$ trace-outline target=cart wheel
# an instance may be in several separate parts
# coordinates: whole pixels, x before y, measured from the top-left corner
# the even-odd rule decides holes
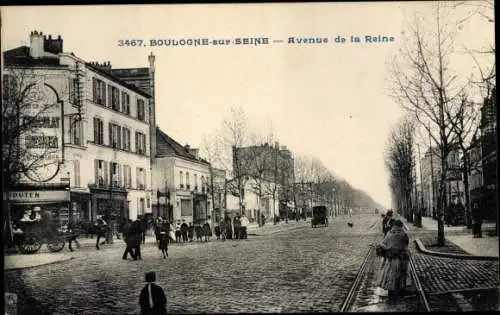
[[[61,251],[64,247],[65,245],[65,241],[63,240],[52,240],[51,242],[47,243],[47,248],[52,252],[57,252]]]
[[[33,237],[28,237],[20,244],[19,248],[22,254],[33,254],[35,253],[41,248],[42,244],[37,238],[32,236]]]

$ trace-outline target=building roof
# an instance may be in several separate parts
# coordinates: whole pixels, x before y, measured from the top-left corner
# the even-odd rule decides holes
[[[178,156],[191,161],[203,164],[210,165],[207,161],[203,159],[198,159],[193,155],[189,151],[186,147],[183,146],[165,133],[157,126],[156,129],[157,154],[157,156],[172,155]]]
[[[26,46],[22,46],[9,50],[3,52],[4,61],[7,66],[11,65],[29,67],[41,66],[50,67],[59,67],[68,68],[68,65],[61,65],[58,56],[50,56],[38,58],[32,58],[30,55],[30,47]],[[86,63],[86,66],[95,72],[147,98],[152,96],[134,85],[130,84],[108,72],[95,66],[90,63]]]
[[[49,56],[35,59],[30,56],[30,47],[26,46],[22,46],[9,50],[3,52],[3,56],[5,65],[10,66],[19,66],[32,67],[36,66],[55,67],[63,67],[67,68],[67,65],[61,65],[58,58]]]
[[[128,77],[147,76],[149,79],[149,70],[151,70],[147,67],[142,67],[140,68],[123,68],[111,69],[111,72],[121,77]]]
[[[132,84],[130,84],[121,79],[114,75],[112,73],[113,70],[110,72],[102,69],[97,66],[95,66],[90,63],[86,63],[86,66],[101,75],[125,87],[145,97],[150,98],[151,98],[151,95],[138,87]]]

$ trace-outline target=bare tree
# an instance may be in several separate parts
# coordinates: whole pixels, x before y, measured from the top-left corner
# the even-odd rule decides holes
[[[230,108],[230,115],[222,120],[221,127],[212,138],[208,137],[205,140],[203,146],[203,152],[214,166],[219,169],[224,170],[229,178],[224,185],[225,196],[228,192],[239,198],[239,212],[243,213],[244,195],[244,190],[246,183],[248,174],[245,173],[245,168],[243,162],[238,157],[237,150],[247,144],[249,140],[249,129],[246,115],[243,109],[237,105]]]
[[[6,66],[4,70],[2,84],[2,162],[3,166],[2,187],[7,198],[4,198],[4,220],[4,231],[12,238],[10,225],[11,221],[8,196],[11,188],[24,180],[42,182],[51,181],[58,173],[62,160],[61,149],[62,141],[61,136],[46,133],[44,128],[59,129],[62,133],[61,108],[62,104],[46,84],[49,76],[42,71],[29,68]],[[62,97],[65,91],[59,91]]]
[[[391,131],[386,144],[385,163],[390,175],[390,187],[398,208],[397,210],[401,210],[403,215],[407,220],[411,221],[411,209],[413,208],[411,196],[413,185],[413,169],[415,165],[414,144],[414,123],[410,117],[406,117],[397,124]]]
[[[438,246],[444,246],[444,210],[446,206],[446,196],[445,186],[448,167],[447,158],[453,147],[453,122],[449,118],[456,120],[457,115],[455,103],[463,90],[464,82],[460,82],[458,76],[451,71],[450,58],[454,48],[454,41],[455,35],[450,26],[444,19],[444,14],[441,3],[436,3],[435,8],[435,14],[430,21],[416,18],[414,24],[410,26],[408,37],[410,44],[403,48],[399,58],[393,61],[391,69],[391,96],[409,113],[428,131],[440,152],[441,172],[438,201]],[[424,24],[434,29],[428,33],[424,32]]]

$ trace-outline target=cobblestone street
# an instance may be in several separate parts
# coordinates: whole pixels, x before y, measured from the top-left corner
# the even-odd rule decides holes
[[[142,249],[143,261],[121,260],[123,247],[117,246],[81,253],[80,257],[69,261],[22,270],[9,270],[5,272],[5,291],[19,293],[24,300],[29,295],[49,314],[138,314],[138,294],[143,285],[144,271],[157,271],[157,282],[166,290],[169,313],[196,312],[275,312],[338,311],[351,286],[369,246],[380,232],[379,215],[363,215],[355,218],[354,228],[347,227],[346,218],[332,219],[328,228],[311,228],[309,224],[269,235],[253,236],[247,240],[171,245],[168,259],[161,258],[161,254],[153,244],[147,244]]]

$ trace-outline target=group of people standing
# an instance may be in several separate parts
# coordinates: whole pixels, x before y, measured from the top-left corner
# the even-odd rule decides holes
[[[394,219],[392,210],[388,210],[382,221],[384,240],[375,246],[377,256],[381,257],[381,262],[379,271],[377,277],[377,285],[384,291],[382,295],[388,294],[389,302],[394,302],[403,294],[405,290],[411,283],[411,279],[409,276],[409,252],[408,248],[409,242],[409,238],[404,228],[403,222],[399,219]]]
[[[221,239],[224,240],[229,239],[233,239],[233,234],[235,239],[247,239],[248,235],[247,230],[249,223],[249,219],[244,215],[238,215],[233,218],[232,223],[230,218],[226,218],[219,223],[219,224],[215,226],[215,233],[217,240]]]

